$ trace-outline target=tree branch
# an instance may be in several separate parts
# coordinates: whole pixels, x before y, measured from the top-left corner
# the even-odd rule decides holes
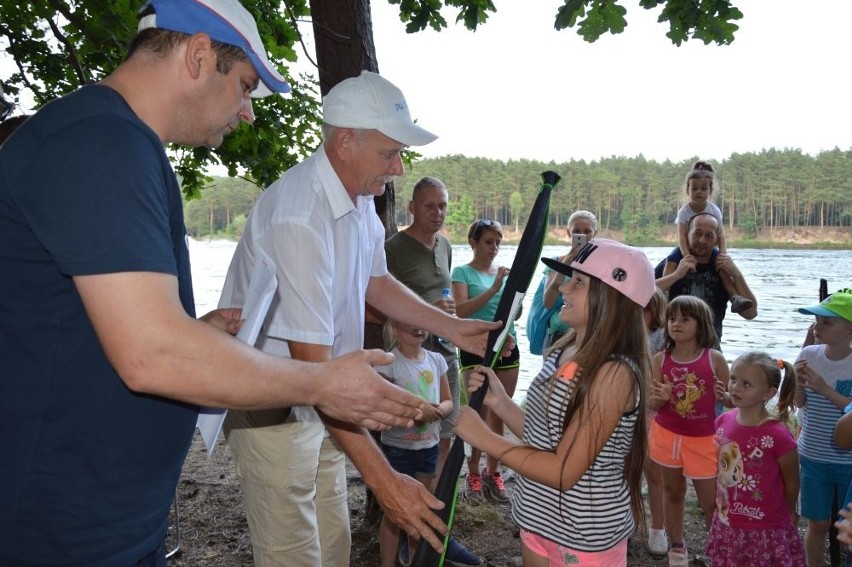
[[[77,51],[73,44],[67,39],[55,23],[52,18],[47,18],[47,22],[53,32],[55,37],[65,46],[69,54],[71,63],[77,74],[81,84],[85,84],[89,82],[85,71],[80,62]]]

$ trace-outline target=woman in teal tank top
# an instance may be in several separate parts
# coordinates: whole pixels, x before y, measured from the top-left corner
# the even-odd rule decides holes
[[[470,263],[455,267],[452,274],[452,284],[457,316],[492,321],[498,307],[509,268],[495,263],[503,236],[502,226],[494,220],[480,219],[471,224],[468,233],[468,240],[474,255]],[[474,449],[468,462],[467,491],[469,498],[482,499],[486,494],[499,503],[508,501],[509,496],[505,488],[496,457],[487,454],[485,470],[480,472],[481,451]],[[499,359],[494,369],[509,396],[513,396],[519,373],[519,352],[516,345],[510,356]],[[460,350],[460,369],[465,382],[472,369],[482,363],[482,357]],[[491,414],[484,405],[480,413],[493,431],[503,434],[503,423],[497,416]],[[509,332],[514,338],[515,334],[513,323],[510,323]]]

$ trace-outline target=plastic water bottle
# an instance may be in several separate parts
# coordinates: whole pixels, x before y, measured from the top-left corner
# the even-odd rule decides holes
[[[442,337],[436,337],[439,344],[446,349],[454,351],[456,346],[448,340]],[[442,288],[442,298],[446,299],[451,297],[451,292],[450,288]]]

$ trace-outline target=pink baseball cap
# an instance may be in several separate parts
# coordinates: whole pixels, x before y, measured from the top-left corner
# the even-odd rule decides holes
[[[550,258],[541,258],[542,262],[559,273],[569,275],[575,270],[600,280],[605,284],[615,289],[643,308],[647,305],[655,291],[656,287],[653,267],[645,254],[637,248],[625,245],[612,240],[598,238],[586,243],[578,252],[570,266]]]

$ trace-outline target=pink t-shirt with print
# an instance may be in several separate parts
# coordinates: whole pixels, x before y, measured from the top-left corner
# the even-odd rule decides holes
[[[782,527],[791,521],[785,498],[783,478],[777,460],[796,448],[796,442],[789,430],[779,422],[772,420],[757,426],[745,426],[737,422],[738,409],[734,409],[719,416],[716,420],[717,436],[721,466],[717,482],[717,491],[727,491],[726,514],[728,523],[732,528],[753,529],[762,529]],[[725,500],[721,494],[717,494],[717,504]],[[716,508],[721,517],[724,510]]]

